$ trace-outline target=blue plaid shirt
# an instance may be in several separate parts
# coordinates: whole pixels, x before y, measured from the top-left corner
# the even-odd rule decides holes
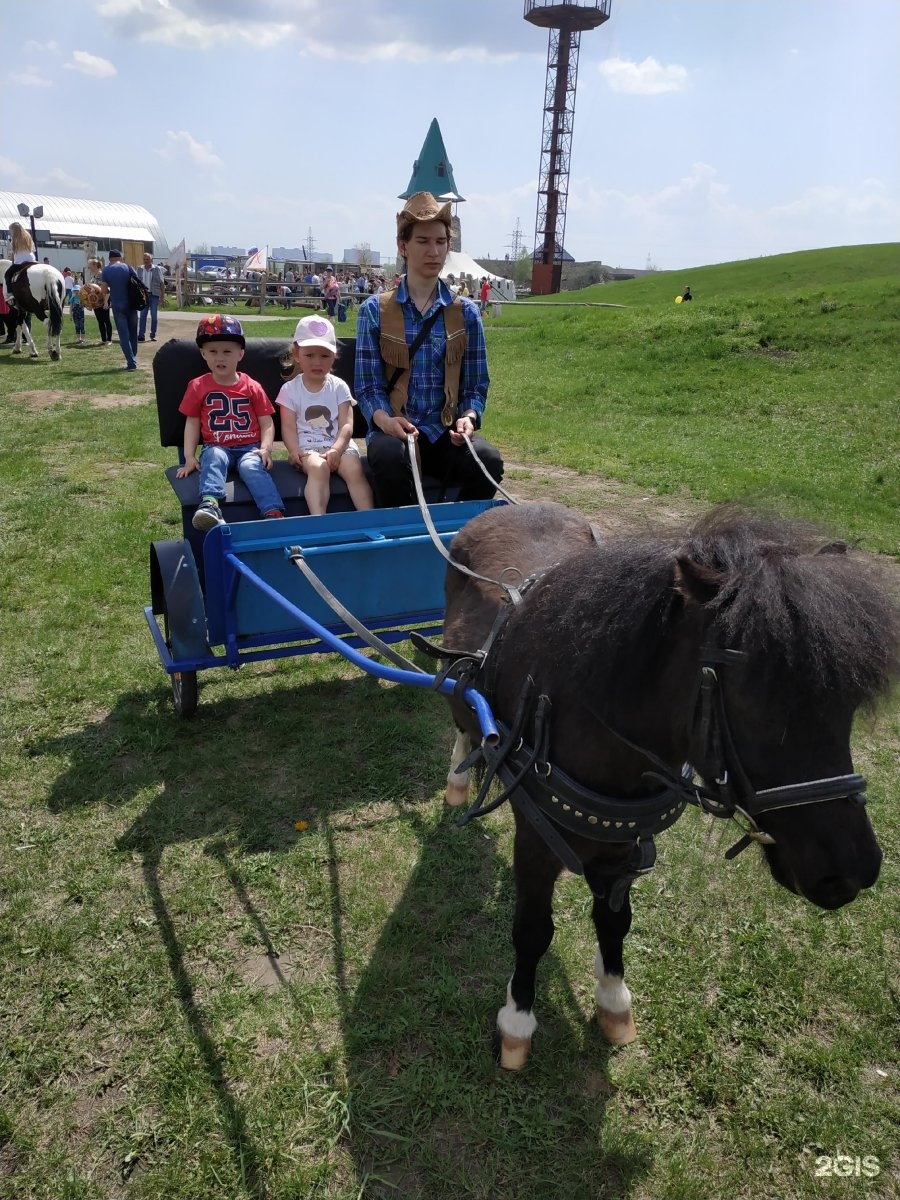
[[[443,320],[437,319],[411,363],[406,416],[433,443],[446,431],[440,419],[444,401],[444,354],[446,337]],[[369,425],[369,439],[376,428],[373,421],[374,413],[380,409],[393,416],[386,388],[386,373],[389,379],[395,368],[384,365],[379,351],[380,317],[379,298],[376,294],[362,303],[358,314],[355,367],[355,396]],[[483,329],[477,304],[466,298],[461,298],[468,344],[461,364],[457,414],[475,410],[479,426],[485,408],[489,383]],[[443,281],[439,281],[436,298],[426,314],[420,315],[410,298],[405,274],[397,288],[397,299],[402,306],[407,344],[412,344],[426,319],[436,306],[449,307],[455,298]]]

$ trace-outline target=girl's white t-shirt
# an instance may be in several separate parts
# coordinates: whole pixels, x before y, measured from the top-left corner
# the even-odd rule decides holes
[[[302,375],[298,375],[284,384],[278,393],[277,403],[295,414],[300,449],[306,451],[312,449],[328,449],[333,445],[339,431],[339,405],[346,402],[355,403],[347,383],[329,373],[320,392],[310,392],[304,384]]]

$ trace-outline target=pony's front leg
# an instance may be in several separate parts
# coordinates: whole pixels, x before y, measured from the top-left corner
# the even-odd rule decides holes
[[[516,814],[516,833],[514,847],[514,873],[516,889],[516,905],[513,926],[513,940],[516,958],[515,969],[507,988],[507,1001],[497,1014],[497,1026],[500,1037],[500,1065],[507,1070],[520,1070],[527,1061],[537,1023],[533,1013],[537,965],[551,943],[554,931],[552,916],[552,899],[556,880],[561,870],[561,864],[522,817]]]
[[[597,936],[598,948],[595,963],[596,988],[595,992],[596,1014],[599,1027],[606,1040],[615,1045],[626,1045],[634,1041],[637,1035],[632,1013],[632,996],[624,981],[623,945],[630,928],[632,916],[630,901],[630,892],[626,892],[621,908],[617,912],[611,909],[604,895],[602,885],[594,893],[592,916]],[[586,878],[593,891],[590,868],[586,868]]]
[[[468,799],[470,774],[469,770],[457,774],[456,769],[470,753],[474,746],[469,735],[461,730],[457,730],[456,736],[451,756],[451,760],[446,783],[446,803],[450,806],[456,807],[465,803]]]

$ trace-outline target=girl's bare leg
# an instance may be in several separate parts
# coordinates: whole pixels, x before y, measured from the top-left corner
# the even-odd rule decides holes
[[[355,508],[359,510],[371,510],[374,506],[374,500],[372,490],[364,472],[360,458],[355,455],[345,453],[342,457],[337,472],[346,484]]]
[[[312,451],[303,456],[301,467],[307,477],[304,493],[304,498],[310,514],[315,515],[323,515],[326,511],[330,494],[330,469],[322,456],[316,452]]]

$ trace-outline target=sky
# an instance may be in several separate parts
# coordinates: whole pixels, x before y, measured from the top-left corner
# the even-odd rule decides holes
[[[393,259],[395,217],[432,118],[438,119],[458,190],[463,249],[475,257],[504,257],[516,242],[533,247],[549,35],[523,19],[524,0],[102,0],[0,0],[4,68],[0,79],[0,190],[142,204],[158,219],[170,245],[301,246],[311,230],[317,250],[334,254],[363,243]],[[574,257],[622,267],[676,269],[818,247],[900,240],[900,0],[611,0],[610,20],[581,36],[564,246]]]

